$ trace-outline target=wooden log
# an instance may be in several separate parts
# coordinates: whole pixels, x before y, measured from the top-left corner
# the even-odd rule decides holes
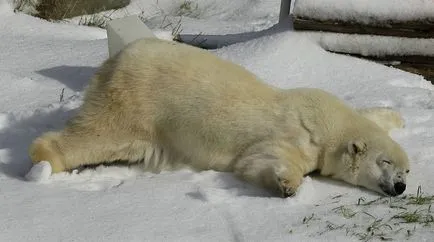
[[[292,16],[294,29],[302,31],[323,31],[339,33],[356,34],[363,34],[376,35],[391,36],[415,38],[434,38],[434,23],[432,20],[420,21],[396,22],[391,21],[389,22],[378,23],[377,25],[367,25],[358,23],[333,20],[322,21],[313,19],[301,18],[296,16]]]

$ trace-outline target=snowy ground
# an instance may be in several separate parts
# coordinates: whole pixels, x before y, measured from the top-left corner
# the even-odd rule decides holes
[[[434,214],[428,204],[408,205],[409,195],[415,195],[419,185],[426,196],[434,192],[434,88],[422,77],[359,59],[329,53],[323,50],[315,40],[290,31],[227,47],[213,51],[217,55],[244,66],[269,83],[286,88],[305,86],[324,88],[358,107],[373,106],[389,106],[401,111],[407,123],[405,129],[393,131],[393,136],[407,151],[411,160],[411,172],[408,182],[407,198],[389,200],[367,191],[324,178],[307,176],[296,198],[283,199],[270,197],[264,191],[237,180],[232,175],[210,171],[195,173],[186,170],[155,175],[124,167],[99,167],[94,170],[54,175],[44,182],[29,182],[24,177],[31,167],[27,154],[27,148],[32,139],[45,131],[60,128],[81,103],[82,91],[97,66],[108,56],[105,30],[64,23],[51,23],[21,14],[14,14],[6,4],[0,2],[0,215],[0,241],[322,241],[356,241],[369,238],[423,241],[432,241],[434,223],[401,223],[402,219],[391,217],[415,212],[428,221]],[[205,32],[211,34],[237,33],[265,29],[277,22],[279,1],[219,1],[203,0],[198,6],[200,13],[183,19],[183,30],[188,33]],[[176,5],[182,1],[159,0],[160,7],[170,14],[176,12]],[[151,10],[149,24],[157,32],[164,17]],[[128,12],[152,9],[148,2],[135,0]]]
[[[309,16],[309,17],[322,20],[340,20],[368,24],[376,24],[390,21],[394,22],[405,21],[419,21],[434,20],[434,2],[431,0],[412,0],[408,1],[394,0],[382,0],[370,1],[348,0],[323,0],[319,2],[315,0],[294,0],[294,14],[303,17]]]

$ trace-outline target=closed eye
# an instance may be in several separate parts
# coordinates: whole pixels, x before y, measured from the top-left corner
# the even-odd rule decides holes
[[[383,160],[383,162],[390,165],[391,163],[391,161],[385,160]]]

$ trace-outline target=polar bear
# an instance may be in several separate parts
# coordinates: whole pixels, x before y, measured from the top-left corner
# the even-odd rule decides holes
[[[353,109],[331,94],[319,89],[310,88],[280,89],[264,82],[242,67],[220,58],[205,50],[179,43],[155,39],[141,39],[132,43],[115,56],[105,61],[92,79],[86,91],[84,102],[76,116],[69,120],[62,131],[50,131],[34,140],[29,151],[32,162],[49,161],[54,173],[68,171],[83,165],[98,164],[122,160],[134,163],[142,163],[147,171],[155,172],[190,168],[198,171],[207,169],[235,173],[239,178],[267,189],[278,196],[287,197],[295,194],[305,175],[317,169],[321,174],[391,196],[403,193],[406,187],[406,176],[409,171],[408,157],[399,145],[389,137],[388,130],[403,126],[403,120],[396,111],[380,108]]]

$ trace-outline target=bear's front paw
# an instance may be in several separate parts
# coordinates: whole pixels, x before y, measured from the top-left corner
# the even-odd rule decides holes
[[[280,193],[280,196],[284,198],[291,197],[293,197],[296,193],[302,182],[302,178],[299,179],[292,176],[288,180],[288,178],[277,177],[278,188]]]
[[[296,193],[297,187],[299,186],[295,186],[295,184],[289,180],[282,178],[278,178],[278,184],[280,192],[281,197],[285,198],[294,196]]]

